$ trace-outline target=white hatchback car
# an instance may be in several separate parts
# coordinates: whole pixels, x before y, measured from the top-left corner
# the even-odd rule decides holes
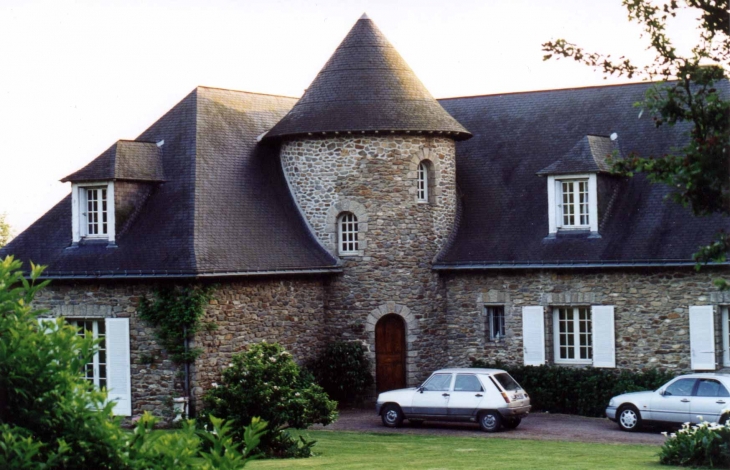
[[[671,423],[676,424],[688,422],[696,424],[702,421],[724,423],[730,418],[730,374],[702,373],[685,375],[677,377],[655,391],[651,391],[628,393],[611,398],[605,413],[608,418],[618,423],[619,427],[625,431],[636,431],[644,424],[655,423]]]
[[[381,393],[377,398],[376,410],[385,426],[392,427],[400,426],[405,418],[412,423],[421,423],[425,421],[455,421],[478,422],[485,432],[495,432],[502,426],[508,429],[515,429],[530,410],[530,400],[527,394],[507,372],[497,369],[455,368],[438,370],[420,387],[396,390]]]

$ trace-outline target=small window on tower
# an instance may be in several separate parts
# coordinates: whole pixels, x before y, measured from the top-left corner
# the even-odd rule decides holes
[[[358,219],[352,212],[347,212],[340,215],[338,225],[338,239],[339,255],[354,255],[358,254]]]
[[[417,178],[417,196],[418,202],[429,202],[429,171],[426,161],[421,161],[418,167]]]

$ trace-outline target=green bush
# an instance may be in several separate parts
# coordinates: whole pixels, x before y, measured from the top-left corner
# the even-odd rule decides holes
[[[662,447],[659,455],[661,463],[667,465],[676,465],[696,467],[730,468],[730,423],[722,424],[702,422],[698,425],[690,427],[688,423],[684,424],[678,432],[670,434]]]
[[[266,422],[256,418],[243,431],[243,450],[240,449],[241,443],[235,441],[232,435],[231,424],[211,416],[212,429],[196,429],[195,420],[187,420],[182,423],[182,427],[174,432],[153,432],[157,419],[146,412],[136,425],[131,436],[126,444],[125,454],[128,458],[128,468],[144,470],[190,469],[217,470],[230,470],[243,468],[250,461],[257,458],[262,454],[254,454],[261,438],[265,434]],[[208,449],[201,451],[201,445]]]
[[[186,422],[181,431],[173,433],[151,432],[157,419],[146,413],[131,433],[122,430],[119,421],[112,413],[113,403],[107,403],[106,391],[97,389],[81,375],[84,366],[95,352],[97,341],[77,335],[77,330],[60,319],[40,326],[36,317],[43,312],[33,310],[31,306],[34,296],[47,282],[34,285],[44,268],[32,266],[30,282],[23,278],[20,263],[8,257],[0,261],[0,468],[9,470],[26,469],[130,469],[238,469],[257,456],[252,454],[267,424],[254,417],[249,426],[240,432],[240,440],[233,441],[230,423],[211,417],[214,428],[211,432],[195,431],[193,421]],[[202,442],[207,442],[209,450],[200,450]],[[239,442],[244,442],[245,448],[241,451]]]
[[[331,398],[342,404],[360,403],[368,392],[370,387],[374,382],[370,369],[370,361],[365,355],[362,345],[357,342],[348,342],[336,341],[328,344],[323,352],[314,360],[307,364],[307,368],[311,371],[317,382]]]
[[[472,367],[492,367],[506,370],[525,390],[529,394],[533,410],[580,415],[594,417],[605,416],[605,410],[611,397],[628,392],[656,389],[674,377],[674,374],[651,369],[638,372],[612,369],[564,367],[551,365],[535,366],[509,366],[499,363],[492,364],[479,360],[472,362]]]
[[[337,419],[336,402],[330,400],[322,388],[313,381],[313,377],[295,363],[290,354],[277,344],[259,343],[251,346],[248,351],[235,355],[230,366],[223,373],[221,385],[216,384],[202,397],[205,407],[204,414],[211,414],[231,421],[234,427],[233,436],[240,440],[237,429],[249,424],[254,416],[259,416],[269,422],[269,431],[261,441],[260,448],[266,455],[276,457],[310,457],[313,442],[307,442],[301,438],[299,443],[285,430],[290,427],[301,429],[316,423],[326,425]]]
[[[95,340],[78,336],[76,329],[59,320],[40,329],[36,316],[43,312],[33,310],[31,306],[34,296],[47,282],[34,285],[43,269],[32,265],[30,282],[22,277],[20,262],[8,257],[0,262],[0,423],[2,427],[2,444],[0,448],[0,468],[89,468],[102,469],[123,467],[122,457],[117,450],[124,445],[123,435],[112,413],[112,403],[106,403],[106,394],[81,377],[82,367],[90,360],[96,345]]]

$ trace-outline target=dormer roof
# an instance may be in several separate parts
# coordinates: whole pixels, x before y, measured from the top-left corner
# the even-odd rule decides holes
[[[75,182],[123,180],[154,182],[161,182],[165,180],[163,169],[162,155],[160,147],[156,143],[124,140],[119,140],[108,149],[83,168],[63,178],[61,182]]]
[[[606,173],[610,172],[610,166],[608,162],[608,157],[619,150],[618,144],[616,140],[611,140],[609,136],[587,135],[582,138],[565,154],[556,161],[548,166],[537,172],[538,175],[565,175],[583,173]]]
[[[364,14],[357,22],[292,110],[267,133],[266,138],[341,132],[428,132],[449,134],[458,140],[468,139],[472,135],[448,113],[432,96],[400,55],[372,21]]]

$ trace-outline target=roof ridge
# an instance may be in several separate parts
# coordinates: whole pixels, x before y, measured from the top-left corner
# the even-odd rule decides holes
[[[299,97],[277,94],[258,92],[249,91],[218,87],[202,85],[197,85],[196,88],[202,88],[215,90],[228,91],[237,93],[256,94],[254,95],[269,96],[287,98],[295,99],[299,99]]]
[[[596,85],[591,85],[574,87],[546,89],[540,90],[530,90],[507,92],[501,92],[477,95],[465,95],[452,97],[436,98],[438,100],[449,100],[475,98],[509,95],[552,92],[578,90],[597,88],[610,88],[617,87],[656,84],[662,83],[662,81],[642,81],[640,82],[633,82],[616,84]]]

